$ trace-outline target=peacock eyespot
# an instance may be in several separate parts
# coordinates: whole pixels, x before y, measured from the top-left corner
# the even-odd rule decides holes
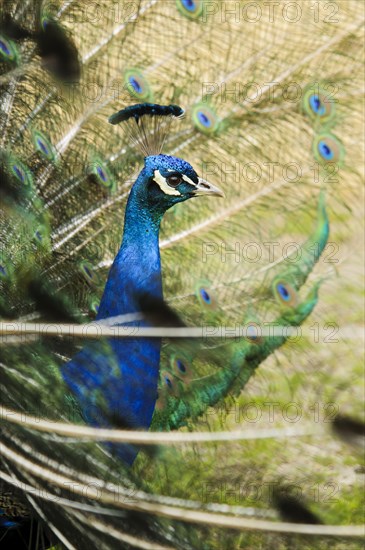
[[[39,138],[36,141],[38,148],[47,156],[49,155],[49,151],[45,143]]]
[[[105,189],[112,193],[116,190],[116,182],[111,170],[109,168],[107,162],[103,160],[99,155],[95,155],[92,159],[87,171],[90,176],[92,181],[98,184]]]
[[[186,372],[186,368],[183,362],[179,359],[176,360],[176,365],[178,369],[181,373],[185,373]]]
[[[17,50],[15,44],[11,41],[7,39],[3,36],[0,36],[0,57],[6,60],[7,61],[12,61],[16,60],[17,56]]]
[[[211,121],[204,112],[200,111],[198,111],[197,116],[200,123],[204,126],[208,128],[211,127],[212,123]]]
[[[263,342],[262,331],[262,326],[259,321],[258,319],[252,320],[252,317],[245,322],[245,336],[246,340],[253,344],[257,345],[262,343]]]
[[[280,282],[277,286],[277,289],[280,296],[286,301],[288,301],[290,298],[290,294],[289,290],[282,284]]]
[[[295,307],[298,303],[298,297],[297,293],[295,289],[291,284],[284,280],[276,280],[273,284],[273,289],[274,297],[276,298],[277,302],[281,304],[286,306]]]
[[[43,225],[39,225],[41,226],[38,226],[33,235],[33,238],[37,246],[46,247],[49,242],[49,233],[47,227]]]
[[[317,89],[317,91],[313,91],[313,86],[312,84],[303,95],[302,105],[304,110],[307,114],[314,122],[327,123],[334,118],[335,112],[335,104],[333,99],[331,99],[329,92],[322,89]]]
[[[192,376],[191,359],[183,354],[175,355],[173,354],[170,358],[170,366],[175,377],[176,377],[185,384],[191,380]]]
[[[87,261],[81,261],[79,265],[79,270],[87,282],[94,285],[94,284],[98,284],[99,280],[99,278],[92,265]]]
[[[101,167],[99,165],[96,170],[97,170],[97,173],[102,180],[103,182],[107,182],[107,177],[105,173]]]
[[[137,94],[141,94],[143,92],[143,88],[136,78],[132,76],[133,77],[129,77],[129,82],[132,87]]]
[[[256,323],[250,323],[247,327],[247,337],[249,340],[256,341],[259,337],[259,332]]]
[[[196,19],[202,14],[203,4],[202,0],[176,0],[176,4],[179,11],[185,16],[191,19]]]
[[[41,21],[41,25],[44,32],[45,30],[46,32],[47,28],[51,22],[51,21],[47,16],[43,16]]]
[[[3,259],[0,263],[0,280],[10,280],[11,276],[12,275],[14,270],[13,266],[10,262]]]
[[[14,175],[21,181],[24,182],[24,175],[21,170],[21,169],[16,166],[16,165],[12,165],[14,166],[12,167]]]
[[[313,112],[321,116],[326,113],[325,112],[325,107],[322,103],[320,97],[316,94],[313,95],[309,97],[309,103],[311,107]]]
[[[54,161],[56,156],[55,151],[50,141],[41,131],[35,130],[33,133],[33,140],[36,150],[41,153],[42,156],[48,160]]]
[[[318,149],[322,157],[326,160],[332,160],[334,156],[334,153],[330,147],[326,142],[322,141],[320,141],[318,145]]]
[[[135,97],[141,100],[151,100],[153,95],[151,88],[148,81],[144,75],[139,70],[135,69],[127,69],[124,74],[124,80],[125,86],[131,96]]]
[[[193,123],[197,129],[203,133],[208,134],[212,134],[218,129],[219,123],[218,117],[212,108],[205,104],[198,104],[193,107],[192,116]]]
[[[214,291],[211,287],[210,281],[206,280],[202,280],[195,286],[195,294],[201,306],[206,309],[213,310],[217,309],[217,301],[216,296]]]
[[[173,375],[169,372],[165,370],[161,374],[161,391],[167,391],[168,394],[172,396],[176,397],[180,395],[180,387],[178,381],[174,379]]]
[[[196,5],[194,0],[182,0],[182,3],[185,8],[192,11],[196,9]]]
[[[208,304],[212,303],[211,302],[211,298],[210,295],[206,289],[202,288],[200,290],[200,295],[204,302]]]
[[[104,189],[108,189],[111,193],[115,190],[116,186],[115,179],[113,175],[106,162],[102,160],[99,156],[95,156],[92,160],[89,170],[89,173],[95,183],[100,184]]]
[[[344,157],[344,150],[343,146],[340,142],[334,135],[330,134],[320,134],[315,137],[313,144],[313,152],[315,157],[319,162],[324,163],[341,163]]]
[[[35,233],[35,235],[36,239],[40,242],[42,242],[43,238],[43,237],[40,231],[38,229]]]
[[[33,181],[33,178],[31,173],[28,167],[21,162],[16,159],[13,158],[12,161],[11,170],[16,179],[26,186],[31,186]]]
[[[180,176],[178,175],[174,175],[166,178],[166,180],[169,186],[174,188],[178,186],[183,180],[184,179]]]
[[[10,54],[10,50],[5,42],[6,41],[4,41],[0,39],[0,51],[7,56],[11,55]]]

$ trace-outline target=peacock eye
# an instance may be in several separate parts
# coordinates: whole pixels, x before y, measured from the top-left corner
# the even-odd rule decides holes
[[[183,180],[184,179],[180,176],[178,175],[174,175],[166,178],[166,180],[169,186],[172,187],[177,187]]]

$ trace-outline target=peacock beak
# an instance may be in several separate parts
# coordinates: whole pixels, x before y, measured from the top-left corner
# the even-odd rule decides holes
[[[201,178],[198,179],[198,184],[196,184],[196,189],[191,193],[195,196],[204,195],[213,195],[222,197],[226,197],[223,191],[217,187],[212,184]]]

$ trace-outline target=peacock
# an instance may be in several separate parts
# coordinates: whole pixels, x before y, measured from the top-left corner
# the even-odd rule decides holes
[[[363,61],[364,6],[356,0],[298,2],[210,2],[203,0],[76,1],[4,0],[0,2],[0,127],[1,217],[0,221],[1,411],[0,541],[4,548],[124,548],[221,550],[235,548],[361,548],[364,532],[362,516],[363,382],[363,313],[359,305],[363,252]]]

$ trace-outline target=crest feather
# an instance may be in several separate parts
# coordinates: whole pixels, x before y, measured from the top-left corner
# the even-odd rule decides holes
[[[145,156],[157,155],[161,154],[165,139],[170,129],[171,123],[174,118],[181,118],[184,114],[184,110],[180,107],[176,105],[171,105],[165,106],[149,103],[144,103],[127,107],[110,116],[109,121],[113,126],[122,122],[126,122],[129,136],[132,143],[138,146]]]

